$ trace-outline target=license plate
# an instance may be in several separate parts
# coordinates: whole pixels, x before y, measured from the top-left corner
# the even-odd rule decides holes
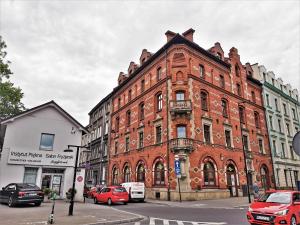
[[[270,218],[266,216],[263,216],[260,215],[256,216],[256,218],[257,220],[270,221]]]
[[[34,193],[29,193],[28,196],[36,196],[38,194]]]
[[[124,201],[126,199],[120,199],[120,201]]]

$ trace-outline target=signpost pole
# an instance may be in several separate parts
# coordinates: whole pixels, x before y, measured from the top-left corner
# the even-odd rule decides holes
[[[178,180],[179,194],[180,202],[182,202],[181,197],[181,193],[180,182],[180,178],[179,177],[177,178]]]

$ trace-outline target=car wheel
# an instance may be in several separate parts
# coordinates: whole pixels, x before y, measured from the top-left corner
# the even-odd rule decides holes
[[[8,201],[8,205],[9,207],[13,207],[14,205],[14,201],[12,196],[10,196]]]
[[[109,204],[107,205],[112,205],[112,201],[111,198],[109,198],[107,203]]]
[[[297,221],[295,216],[292,216],[291,218],[290,225],[297,225]]]
[[[98,204],[97,198],[95,196],[94,199],[94,204]]]
[[[35,203],[35,206],[40,206],[41,204],[41,202],[37,202],[39,203]]]
[[[124,205],[127,205],[127,202],[124,202]]]

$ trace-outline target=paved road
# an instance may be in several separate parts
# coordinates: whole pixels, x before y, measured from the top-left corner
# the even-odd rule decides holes
[[[112,206],[115,208],[126,211],[142,215],[148,218],[144,221],[133,223],[129,223],[126,225],[244,225],[248,225],[246,218],[246,207],[236,208],[207,208],[200,205],[198,206],[192,205],[189,207],[172,206],[159,204],[147,203],[131,203],[125,206],[121,205]]]

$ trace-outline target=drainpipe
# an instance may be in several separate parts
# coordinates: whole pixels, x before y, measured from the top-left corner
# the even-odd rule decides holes
[[[166,84],[166,99],[167,105],[166,103],[167,119],[166,117],[167,121],[167,178],[168,182],[167,187],[167,200],[170,201],[171,201],[170,184],[170,160],[169,137],[169,99],[168,82],[168,72],[167,67],[168,69],[167,60],[167,55],[168,53],[166,48],[164,46],[165,54],[165,58],[166,76],[167,77]]]

